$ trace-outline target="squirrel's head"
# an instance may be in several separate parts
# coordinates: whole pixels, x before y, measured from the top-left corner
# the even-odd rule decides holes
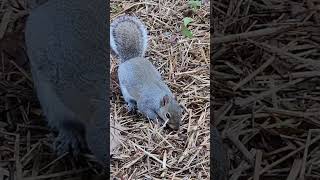
[[[175,98],[171,97],[168,95],[164,95],[160,101],[160,109],[158,114],[163,121],[166,122],[167,120],[167,125],[171,128],[175,130],[177,130],[179,129],[182,116],[182,109],[180,105],[177,102]]]

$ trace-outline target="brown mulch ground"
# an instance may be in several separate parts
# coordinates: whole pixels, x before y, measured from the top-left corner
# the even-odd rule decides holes
[[[25,49],[24,38],[24,34],[25,22],[30,10],[27,1],[21,0],[0,1],[0,99],[0,180],[25,179],[23,180],[45,179],[78,180],[89,171],[88,165],[91,166],[88,162],[78,163],[68,154],[57,157],[53,151],[52,147],[52,143],[54,139],[54,133],[47,127],[39,104],[33,88],[33,84]]]
[[[237,1],[231,0],[213,0],[212,5],[212,11],[214,35],[212,42],[213,49],[212,58],[214,63],[212,72],[214,78],[212,86],[214,109],[214,121],[223,136],[228,149],[228,154],[230,158],[230,180],[243,179],[275,179],[320,179],[320,85],[320,2],[315,0],[241,0]]]

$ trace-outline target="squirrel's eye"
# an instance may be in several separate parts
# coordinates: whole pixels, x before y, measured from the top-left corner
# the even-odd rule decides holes
[[[169,119],[171,116],[169,113],[166,113],[166,117]]]

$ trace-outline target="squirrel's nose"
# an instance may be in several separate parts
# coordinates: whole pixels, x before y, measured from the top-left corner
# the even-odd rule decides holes
[[[180,124],[172,124],[168,123],[168,126],[172,129],[177,131],[178,129],[179,131]]]

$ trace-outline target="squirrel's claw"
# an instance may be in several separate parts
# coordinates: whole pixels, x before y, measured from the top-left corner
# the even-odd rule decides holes
[[[136,110],[136,105],[132,103],[127,103],[127,108],[128,112],[135,112]]]
[[[60,131],[58,137],[55,139],[54,144],[54,150],[59,156],[67,152],[73,153],[71,154],[75,157],[76,157],[81,153],[89,151],[87,145],[85,141],[81,136],[80,134],[69,132]]]

